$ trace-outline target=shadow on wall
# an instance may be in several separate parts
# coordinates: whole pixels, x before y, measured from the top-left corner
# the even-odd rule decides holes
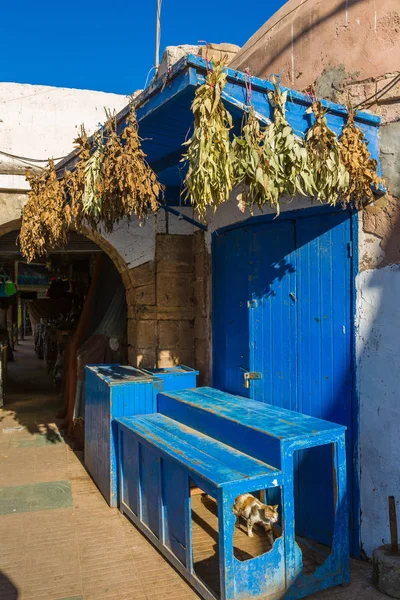
[[[362,547],[367,556],[371,556],[374,549],[384,543],[389,543],[388,495],[394,495],[400,509],[400,475],[398,459],[398,441],[400,437],[400,412],[398,374],[400,370],[400,316],[399,312],[400,284],[400,264],[387,264],[387,258],[399,244],[398,233],[400,229],[400,212],[397,208],[397,215],[390,232],[380,245],[386,254],[375,268],[359,272],[357,279],[357,367],[360,404],[360,459],[361,531]]]
[[[302,27],[293,37],[289,37],[287,43],[282,45],[279,49],[275,49],[271,56],[271,60],[266,59],[269,55],[265,54],[266,61],[262,63],[262,69],[264,73],[269,73],[271,69],[272,64],[277,62],[282,55],[288,50],[294,47],[297,42],[312,32],[318,29],[322,25],[336,16],[341,13],[345,14],[348,8],[348,0],[343,0],[341,3],[318,20],[314,20],[309,24]],[[290,12],[287,12],[268,29],[263,35],[264,38],[271,30],[276,28],[281,22],[289,18],[293,14],[292,21],[296,17],[302,3],[298,2]],[[257,45],[259,38],[257,38],[252,44],[245,47],[247,57],[252,48]],[[234,68],[242,68],[242,66],[237,67],[235,62],[240,62],[242,52],[239,52],[238,59],[234,58],[233,63]],[[363,0],[352,0],[352,6],[365,1]]]
[[[17,589],[10,579],[0,570],[0,598],[3,600],[16,600],[20,597],[19,593]]]

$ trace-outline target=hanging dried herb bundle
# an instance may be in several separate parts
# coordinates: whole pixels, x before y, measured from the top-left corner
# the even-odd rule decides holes
[[[105,186],[110,182],[117,196],[116,200],[120,217],[126,216],[130,219],[132,212],[140,220],[144,219],[150,210],[155,213],[159,207],[159,199],[165,189],[159,182],[155,173],[146,160],[146,155],[141,147],[135,110],[132,106],[127,120],[127,124],[121,136],[123,141],[120,150],[116,141],[116,134],[108,140],[111,147],[107,147],[107,154],[112,147],[114,155],[114,174],[112,179],[111,173],[105,179]]]
[[[102,213],[102,201],[101,186],[100,182],[102,165],[104,154],[104,147],[100,133],[96,132],[93,139],[93,144],[94,150],[84,166],[84,189],[82,197],[82,211],[83,215],[88,217],[96,223],[100,220]]]
[[[349,183],[349,175],[345,167],[341,161],[339,144],[335,133],[328,127],[324,109],[320,101],[316,100],[306,112],[308,114],[313,113],[315,117],[315,121],[308,131],[306,139],[306,150],[308,154],[309,164],[313,179],[314,195],[321,202],[335,205],[341,198],[343,193],[348,189]]]
[[[121,205],[121,201],[118,192],[118,163],[120,162],[123,149],[120,139],[116,132],[116,121],[115,116],[107,115],[107,120],[104,127],[103,132],[104,139],[106,140],[102,150],[103,151],[98,181],[98,192],[101,199],[100,210],[98,214],[98,218],[106,231],[110,233],[113,229],[114,224],[120,220],[124,214]]]
[[[208,206],[213,206],[215,210],[219,205],[227,200],[232,189],[234,181],[233,164],[233,152],[229,134],[232,124],[231,114],[225,108],[221,99],[221,94],[226,84],[226,74],[224,70],[224,61],[212,62],[212,68],[208,73],[206,82],[196,90],[195,98],[192,104],[192,110],[195,118],[193,136],[184,144],[188,149],[182,160],[188,161],[189,166],[185,181],[185,191],[201,217],[204,217]]]
[[[274,121],[265,130],[263,149],[265,160],[271,169],[270,182],[271,205],[275,205],[279,215],[279,199],[286,194],[293,197],[297,194],[306,195],[313,195],[314,189],[313,177],[309,167],[307,152],[304,146],[299,142],[286,118],[285,107],[288,92],[281,92],[277,79],[273,77],[274,92],[269,94],[270,101],[274,108]]]
[[[100,135],[95,139],[96,147],[86,164],[84,182],[84,192],[82,198],[82,210],[85,217],[89,219],[92,228],[102,225],[107,232],[112,232],[115,223],[126,217],[130,219],[133,212],[140,220],[147,216],[149,209],[154,212],[159,208],[158,200],[163,191],[163,186],[158,182],[156,174],[147,163],[146,156],[141,147],[135,111],[132,107],[127,120],[127,124],[120,138],[117,133],[115,116],[107,115],[107,120],[103,130],[103,144]]]
[[[30,263],[36,257],[45,255],[51,250],[57,249],[66,244],[69,226],[68,215],[66,209],[66,197],[63,183],[58,180],[53,160],[49,160],[49,168],[37,175],[28,170],[26,177],[32,189],[28,192],[28,200],[23,210],[20,238],[21,253]]]
[[[243,212],[247,208],[251,211],[254,204],[261,208],[267,203],[271,204],[272,197],[270,190],[270,166],[267,161],[261,145],[263,141],[263,133],[260,127],[260,123],[255,113],[253,106],[250,106],[249,113],[245,124],[242,129],[242,133],[240,137],[235,136],[232,146],[234,151],[235,159],[234,165],[235,185],[241,186],[241,190],[237,197],[239,209]]]
[[[74,143],[77,159],[72,172],[66,171],[64,174],[64,182],[68,199],[67,211],[70,221],[78,231],[81,230],[82,224],[85,216],[82,209],[82,201],[85,188],[86,174],[86,166],[91,156],[91,145],[87,134],[82,124],[79,136],[74,141]],[[94,230],[96,226],[96,223],[86,216],[86,218]]]
[[[348,121],[342,132],[339,142],[340,148],[340,156],[341,160],[349,174],[350,180],[349,186],[342,196],[342,202],[350,204],[359,209],[363,207],[364,203],[373,201],[374,197],[371,186],[378,187],[383,184],[383,180],[379,176],[377,172],[377,162],[371,157],[365,137],[361,129],[356,126],[354,121],[355,117],[354,109],[348,108]]]

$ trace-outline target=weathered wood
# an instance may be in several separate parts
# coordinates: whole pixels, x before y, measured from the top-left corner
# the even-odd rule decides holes
[[[394,496],[389,496],[388,503],[389,501],[389,520],[390,528],[391,546],[391,550],[392,554],[397,555],[399,552],[398,535],[397,522],[396,507],[395,500]]]
[[[158,414],[118,419],[120,468],[120,507],[176,567],[205,599],[210,599],[210,592],[196,575],[193,565],[191,524],[190,487],[194,485],[217,500],[219,525],[218,550],[220,561],[220,586],[222,600],[242,600],[246,598],[276,600],[283,598],[293,600],[349,581],[349,545],[346,476],[345,427],[209,388],[198,388],[158,394]],[[295,458],[296,451],[333,444],[335,503],[335,521],[331,556],[311,575],[304,575],[302,557],[295,540],[295,497],[294,482]],[[273,494],[280,489],[283,535],[276,540],[270,552],[244,562],[234,560],[233,535],[235,520],[232,508],[236,497],[242,493],[266,490]]]

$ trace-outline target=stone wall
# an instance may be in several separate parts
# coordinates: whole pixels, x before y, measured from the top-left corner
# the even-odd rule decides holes
[[[200,385],[209,385],[211,382],[211,308],[212,304],[211,299],[211,259],[206,249],[204,232],[196,231],[193,236],[194,268],[194,365],[200,372],[198,383]]]
[[[155,261],[149,261],[130,270],[131,287],[127,290],[129,362],[134,365],[151,368],[172,366],[178,364],[194,365],[194,312],[193,285],[194,267],[192,237],[183,235],[157,234]]]

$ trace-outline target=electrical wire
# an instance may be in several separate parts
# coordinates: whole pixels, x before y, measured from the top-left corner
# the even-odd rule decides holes
[[[369,97],[365,99],[355,106],[354,108],[357,109],[365,104],[367,104],[372,100],[378,101],[379,100],[397,84],[400,80],[400,72],[397,76],[388,83],[380,90],[376,92]],[[372,105],[375,102],[371,102]]]
[[[148,82],[150,74],[152,71],[152,70],[156,69],[156,73],[157,71],[157,70],[155,66],[152,66],[148,72],[145,83],[144,89],[148,88],[147,87]]]
[[[0,155],[8,156],[10,158],[17,160],[27,166],[41,169],[45,169],[46,166],[39,165],[38,163],[48,163],[50,159],[46,158],[29,158],[25,156],[19,156],[15,154],[11,154],[10,152],[5,152],[4,150],[0,150]],[[60,156],[62,157],[52,159],[55,160],[60,160],[66,156]]]
[[[33,163],[47,163],[49,159],[38,159],[27,157],[16,155],[13,154],[5,151],[0,150],[0,154],[20,161],[28,164]],[[60,160],[67,157],[65,156],[61,156],[63,157],[58,157],[52,160],[56,161]]]

